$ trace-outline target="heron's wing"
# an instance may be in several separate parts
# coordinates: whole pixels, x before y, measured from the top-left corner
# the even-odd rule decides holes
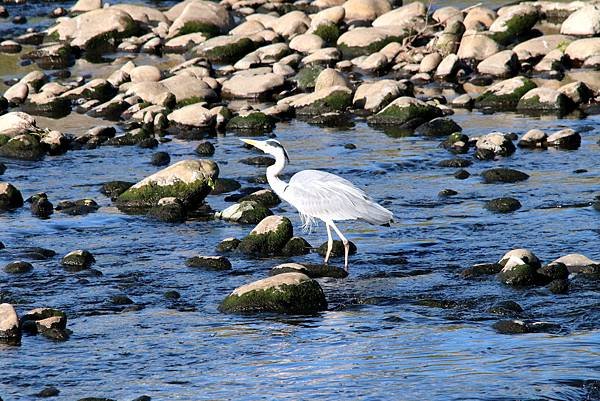
[[[326,221],[362,219],[373,224],[384,224],[389,223],[393,216],[391,212],[374,202],[365,192],[353,185],[350,181],[333,174],[316,170],[305,170],[295,174],[290,180],[283,194],[285,200],[297,208],[302,215],[318,218]]]

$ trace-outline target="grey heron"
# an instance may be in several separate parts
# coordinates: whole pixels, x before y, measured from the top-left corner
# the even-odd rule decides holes
[[[349,242],[335,224],[334,221],[353,220],[361,220],[372,224],[381,225],[391,223],[394,214],[375,202],[363,191],[347,180],[339,176],[327,172],[316,170],[305,170],[295,173],[288,182],[283,181],[279,176],[289,162],[288,154],[279,141],[272,139],[261,141],[246,139],[240,140],[258,149],[275,157],[275,163],[267,168],[266,174],[269,185],[278,196],[297,209],[300,215],[304,228],[309,228],[316,223],[317,219],[324,222],[327,230],[328,238],[327,250],[324,263],[328,263],[333,243],[331,228],[335,231],[343,243],[345,252],[344,269],[348,269]]]

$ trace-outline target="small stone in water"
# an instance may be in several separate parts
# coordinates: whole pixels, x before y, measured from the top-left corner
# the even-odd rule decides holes
[[[196,154],[201,155],[199,156],[204,156],[208,157],[209,156],[213,156],[215,152],[215,148],[213,144],[207,141],[205,141],[198,144],[195,150]]]
[[[232,267],[231,263],[227,258],[220,256],[195,256],[186,260],[186,266],[191,267],[201,267],[213,270],[228,270]]]
[[[95,262],[95,258],[89,251],[85,250],[77,250],[69,253],[62,259],[61,263],[65,268],[67,270],[77,272],[88,268]]]
[[[168,153],[166,152],[157,152],[152,155],[151,164],[155,166],[164,166],[169,164],[170,162],[170,157]]]
[[[50,387],[46,387],[36,394],[37,397],[44,398],[53,397],[58,396],[60,392],[57,388],[53,386],[48,386]]]
[[[240,244],[240,240],[235,238],[227,238],[220,242],[217,246],[216,251],[224,253],[234,251],[238,246]]]
[[[441,197],[447,197],[457,195],[458,193],[457,191],[450,189],[444,189],[438,193],[438,196]]]
[[[180,299],[181,297],[180,293],[174,290],[169,290],[164,293],[164,297],[167,299],[174,300]]]
[[[8,273],[14,274],[25,273],[29,272],[33,269],[33,265],[27,262],[21,261],[16,261],[18,262],[13,262],[9,263],[4,267],[4,271]]]
[[[517,199],[509,197],[502,197],[504,198],[499,198],[488,201],[485,205],[485,208],[493,212],[502,213],[507,213],[515,211],[521,208],[521,203]]]
[[[455,178],[461,180],[462,180],[466,179],[470,177],[470,173],[467,170],[463,169],[459,169],[461,170],[456,171],[454,175]]]
[[[346,149],[353,150],[357,148],[356,145],[355,145],[351,143],[344,145],[345,150]]]
[[[111,303],[115,305],[130,305],[135,303],[128,297],[124,295],[115,295],[110,298]]]

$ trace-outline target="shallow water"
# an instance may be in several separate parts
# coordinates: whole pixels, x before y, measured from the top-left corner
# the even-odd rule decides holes
[[[346,280],[320,279],[329,302],[329,311],[313,316],[301,317],[221,315],[216,309],[220,301],[236,286],[265,277],[272,266],[285,261],[319,263],[318,254],[288,259],[254,260],[232,254],[232,273],[188,269],[183,261],[194,254],[215,254],[215,247],[224,237],[242,237],[252,228],[218,221],[171,225],[119,213],[99,191],[101,183],[112,180],[136,181],[158,170],[149,163],[153,150],[128,147],[75,151],[37,163],[8,161],[2,180],[15,184],[26,197],[43,190],[54,204],[63,199],[95,198],[102,207],[97,213],[76,217],[56,213],[48,220],[33,218],[27,208],[0,215],[0,240],[8,247],[0,252],[0,266],[19,258],[25,247],[39,246],[55,250],[59,255],[47,261],[34,261],[33,273],[17,276],[0,272],[0,299],[16,304],[20,313],[42,305],[66,310],[73,334],[69,342],[55,343],[41,337],[24,337],[21,347],[0,346],[1,358],[0,396],[6,401],[30,399],[47,384],[60,388],[60,399],[73,400],[89,395],[127,400],[146,393],[156,400],[237,399],[566,400],[599,399],[587,381],[600,379],[600,287],[597,279],[574,276],[569,295],[553,295],[543,288],[516,290],[503,286],[492,278],[467,282],[459,276],[462,269],[478,262],[496,262],[506,251],[518,247],[531,248],[545,263],[570,252],[600,260],[598,213],[588,205],[600,191],[598,116],[583,120],[525,117],[510,113],[487,115],[459,111],[453,117],[470,137],[497,130],[521,134],[534,127],[550,132],[566,127],[582,130],[583,144],[577,151],[520,151],[502,161],[474,162],[469,180],[460,181],[453,178],[454,169],[436,167],[439,160],[452,157],[434,139],[411,136],[397,137],[371,128],[359,120],[351,130],[325,129],[300,122],[280,123],[274,133],[285,144],[292,159],[289,172],[310,168],[325,169],[350,179],[395,213],[397,221],[390,228],[343,222],[340,227],[360,249],[351,259],[351,276]],[[490,326],[501,317],[485,312],[492,304],[512,299],[525,308],[524,318],[560,324],[561,329],[554,334],[499,335]],[[246,180],[265,171],[237,161],[254,154],[242,148],[234,134],[213,138],[222,177],[239,178],[245,186],[255,186]],[[61,255],[79,248],[93,252],[102,275],[64,272],[59,263]],[[532,177],[519,184],[483,185],[479,172],[494,166],[516,167]],[[58,122],[39,118],[39,125],[77,134],[107,122],[74,115]],[[501,196],[514,196],[524,207],[509,215],[492,214],[483,208],[484,201]],[[195,142],[174,140],[159,147],[175,161],[194,157]],[[109,302],[111,295],[126,294],[144,309],[127,312]],[[283,204],[273,211],[291,218],[299,234],[300,221],[290,206]],[[315,247],[327,239],[322,226],[305,236]],[[433,308],[419,304],[424,299],[453,301],[448,308]],[[215,211],[230,205],[220,195],[206,198]],[[444,188],[456,189],[460,195],[442,200],[436,194]],[[75,72],[83,73],[105,67],[78,62]],[[183,297],[175,303],[162,297],[166,290],[177,290]],[[34,3],[46,13],[60,3]],[[399,255],[408,258],[408,265],[393,262]],[[355,151],[343,148],[346,143],[357,144]],[[467,6],[474,2],[447,2]]]

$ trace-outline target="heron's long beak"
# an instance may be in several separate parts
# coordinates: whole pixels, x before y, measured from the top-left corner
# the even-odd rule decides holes
[[[260,150],[263,150],[262,143],[262,141],[258,141],[249,139],[246,139],[240,138],[241,141],[247,144],[251,145]]]

